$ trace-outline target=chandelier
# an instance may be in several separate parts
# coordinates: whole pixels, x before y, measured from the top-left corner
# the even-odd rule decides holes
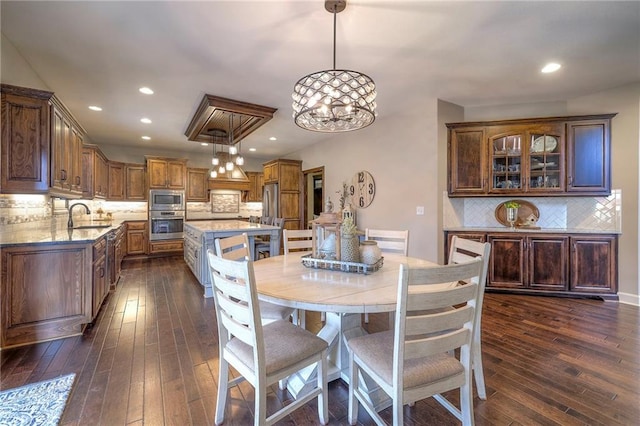
[[[296,124],[303,129],[320,132],[343,132],[361,129],[370,125],[375,120],[376,98],[375,84],[371,78],[365,74],[356,71],[336,69],[336,15],[345,9],[347,0],[325,0],[325,9],[333,14],[334,19],[333,28],[333,69],[315,72],[303,77],[295,84],[292,96],[293,117]]]
[[[226,176],[228,172],[233,172],[235,165],[240,166],[244,165],[244,159],[240,151],[241,145],[240,141],[234,141],[234,124],[235,114],[229,113],[229,131],[223,129],[215,128],[208,131],[212,138],[213,156],[211,161],[212,167],[209,172],[210,178],[216,178],[222,175]],[[242,115],[240,115],[239,134],[242,135]],[[229,145],[228,153],[224,153],[224,145]],[[218,143],[222,146],[221,151],[217,152],[217,147]]]

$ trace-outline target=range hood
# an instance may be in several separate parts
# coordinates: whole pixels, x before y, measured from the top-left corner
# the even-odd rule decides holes
[[[210,190],[219,189],[227,189],[245,191],[250,191],[250,181],[241,167],[236,165],[232,171],[227,171],[224,173],[218,173],[217,177],[208,179],[208,186]],[[218,153],[218,157],[220,158],[222,164],[224,164],[228,158],[228,154],[224,153]]]

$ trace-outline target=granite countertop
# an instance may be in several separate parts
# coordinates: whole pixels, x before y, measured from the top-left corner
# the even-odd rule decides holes
[[[202,232],[215,231],[248,231],[258,229],[265,229],[269,230],[276,229],[281,229],[276,226],[251,223],[247,221],[235,220],[198,220],[196,221],[189,221],[185,222],[185,226],[190,226]]]
[[[609,230],[599,230],[579,228],[539,228],[539,229],[523,227],[516,227],[514,231],[507,227],[449,227],[442,230],[449,232],[484,232],[488,233],[495,232],[535,233],[539,233],[552,234],[556,233],[561,234],[620,234],[620,232]]]
[[[73,229],[66,228],[66,218],[63,224],[60,220],[50,220],[34,223],[27,223],[11,226],[11,230],[0,232],[0,247],[4,247],[16,245],[72,243],[84,242],[91,243],[97,240],[111,231],[116,229],[126,221],[125,219],[115,219],[110,222],[100,221],[75,221],[74,226],[82,226],[111,225],[103,228]]]

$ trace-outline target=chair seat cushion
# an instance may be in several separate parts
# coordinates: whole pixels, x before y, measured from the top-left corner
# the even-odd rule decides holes
[[[348,341],[348,347],[367,365],[374,371],[390,386],[393,381],[394,332],[391,330],[383,332],[371,334],[353,338]],[[463,366],[454,356],[444,353],[426,357],[406,360],[404,366],[404,388],[407,389],[426,384],[436,382],[447,377],[465,372]]]
[[[269,375],[320,352],[328,347],[327,342],[304,329],[296,326],[287,321],[275,321],[263,327],[265,354],[266,374]],[[241,362],[254,372],[253,353],[252,347],[233,337],[226,346],[226,350],[234,354]]]

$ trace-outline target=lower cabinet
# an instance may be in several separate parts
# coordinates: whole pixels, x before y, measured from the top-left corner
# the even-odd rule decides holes
[[[487,290],[491,291],[588,297],[601,297],[605,299],[617,299],[617,235],[583,234],[550,234],[523,232],[480,233],[476,232],[447,232],[447,252],[451,236],[491,242],[491,254],[488,275]]]
[[[91,317],[92,321],[97,315],[101,306],[109,291],[109,283],[107,271],[107,265],[106,250],[107,242],[106,237],[102,237],[94,243],[93,248],[93,291]]]
[[[177,239],[173,240],[164,240],[150,241],[149,246],[149,254],[153,254],[176,253],[183,253],[183,249],[184,247],[183,243],[183,239]]]
[[[148,239],[147,221],[129,221],[126,226],[126,256],[147,255]]]
[[[23,345],[81,334],[85,324],[92,321],[92,243],[71,243],[69,244],[39,244],[2,247],[1,251],[2,275],[0,290],[0,348],[4,348]]]

